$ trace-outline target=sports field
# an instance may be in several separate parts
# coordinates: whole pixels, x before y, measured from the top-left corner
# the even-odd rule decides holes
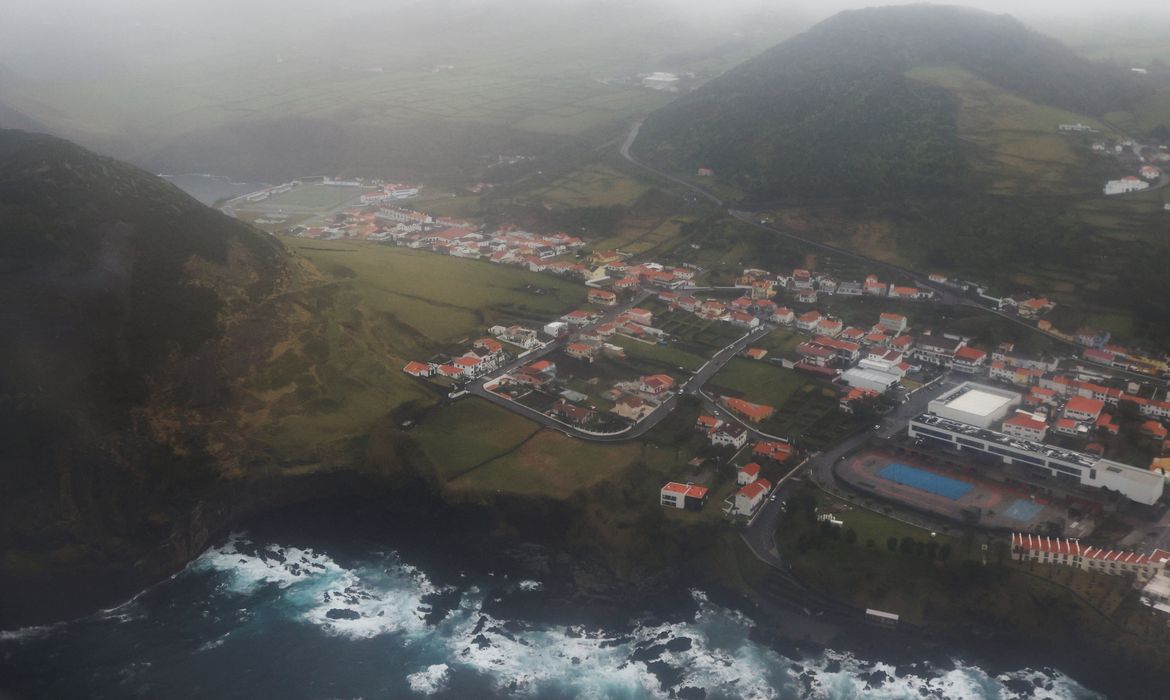
[[[974,486],[969,483],[898,463],[891,463],[878,472],[879,476],[902,485],[906,485],[953,500],[957,500],[968,493]]]
[[[988,527],[1025,531],[1038,531],[1045,523],[1070,521],[1067,508],[1026,485],[1001,481],[993,468],[932,459],[914,454],[896,454],[880,450],[867,450],[841,462],[836,469],[837,477],[859,491],[956,521]],[[1077,526],[1091,532],[1092,523],[1083,519]],[[1082,529],[1077,536],[1088,534]]]

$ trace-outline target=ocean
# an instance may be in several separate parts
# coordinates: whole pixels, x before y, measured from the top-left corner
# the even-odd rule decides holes
[[[76,621],[0,633],[0,699],[134,698],[369,699],[408,698],[573,698],[622,699],[817,698],[843,700],[856,698],[988,700],[1100,698],[1057,669],[1024,667],[990,672],[959,656],[934,655],[907,662],[829,648],[798,652],[764,643],[751,616],[715,601],[702,589],[684,589],[667,605],[609,603],[603,612],[575,598],[572,578],[560,575],[543,554],[500,558],[477,547],[461,551],[460,536],[433,532],[423,523],[391,533],[321,527],[317,518],[288,516],[252,524],[207,550],[182,571],[123,604]]]

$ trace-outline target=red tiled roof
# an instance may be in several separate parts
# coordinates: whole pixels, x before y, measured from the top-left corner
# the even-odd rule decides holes
[[[1100,400],[1077,395],[1070,398],[1066,404],[1065,411],[1086,414],[1095,416],[1103,410],[1104,406],[1104,402]]]
[[[759,464],[752,462],[740,467],[739,471],[749,476],[758,477],[761,469]]]
[[[1036,419],[1025,413],[1021,412],[1004,421],[1004,425],[1010,425],[1032,430],[1039,431],[1045,430],[1048,425],[1044,422]]]
[[[966,346],[957,350],[954,354],[954,359],[960,359],[972,362],[976,362],[986,357],[987,353],[985,351]]]
[[[761,478],[741,488],[739,493],[752,501],[765,494],[771,489],[771,485],[769,481]]]

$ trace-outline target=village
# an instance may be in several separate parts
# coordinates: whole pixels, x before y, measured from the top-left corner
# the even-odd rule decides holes
[[[1057,304],[1044,296],[997,296],[979,283],[933,273],[920,280],[896,274],[885,280],[876,272],[851,280],[800,267],[779,272],[745,267],[732,280],[691,264],[669,264],[610,249],[592,249],[584,239],[561,232],[537,233],[506,225],[493,228],[409,209],[402,203],[418,189],[382,184],[334,213],[328,225],[291,226],[289,232],[305,238],[363,240],[526,269],[585,283],[586,305],[541,323],[490,326],[460,351],[410,361],[402,371],[457,399],[475,395],[578,439],[606,442],[636,439],[678,412],[694,415],[691,438],[682,447],[692,455],[655,496],[661,507],[682,513],[713,510],[726,522],[752,528],[770,506],[783,510],[782,486],[802,470],[819,483],[850,491],[860,503],[874,498],[908,512],[1012,535],[1013,555],[1026,560],[1054,537],[1073,542],[1091,536],[1104,518],[1129,517],[1137,534],[1141,520],[1124,514],[1159,500],[1170,465],[1170,401],[1163,381],[1170,373],[1166,359],[1113,343],[1109,333],[1085,327],[1066,331],[1047,319]],[[1011,342],[985,348],[924,310],[959,305],[976,306],[1068,344],[1065,352],[1040,355],[1018,350]],[[1154,546],[1155,555],[1131,555],[1105,548],[1102,557],[1156,559],[1167,543],[1132,534],[1125,544]],[[868,305],[847,319],[830,311],[851,298]],[[765,388],[790,383],[800,388],[790,394]],[[1151,591],[1170,590],[1160,577],[1152,577]],[[985,403],[997,406],[987,414],[966,409]],[[1159,606],[1167,599],[1151,593],[1146,597]],[[961,396],[950,396],[957,377]],[[823,522],[840,522],[826,511]]]

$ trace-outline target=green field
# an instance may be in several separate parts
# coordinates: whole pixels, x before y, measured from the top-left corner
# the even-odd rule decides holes
[[[487,493],[504,492],[516,494],[536,494],[557,498],[565,498],[577,491],[610,478],[631,466],[639,457],[643,446],[637,443],[609,446],[573,439],[554,431],[542,430],[517,450],[477,468],[449,482],[449,486],[457,491]]]
[[[839,390],[792,370],[787,370],[769,362],[735,358],[710,381],[705,390],[712,395],[729,395],[777,408],[775,415],[757,426],[761,431],[792,439],[801,446],[810,449],[822,449],[839,441],[861,427],[861,419],[841,412],[838,407]]]
[[[644,183],[605,164],[594,164],[573,172],[555,181],[548,187],[534,191],[530,195],[547,205],[569,207],[602,206],[619,205],[630,206],[650,188]]]
[[[955,66],[919,66],[907,72],[908,77],[948,89],[960,100],[958,132],[963,140],[978,147],[974,163],[976,168],[992,179],[991,192],[1015,195],[1022,192],[1069,193],[1085,191],[1084,157],[1077,152],[1073,142],[1082,141],[1084,137],[1060,134],[1056,125],[1063,123],[1083,123],[1098,129],[1105,135],[1113,133],[1111,126],[1087,116],[1029,101],[983,80],[969,71]]]
[[[311,183],[304,183],[287,192],[273,196],[261,203],[262,206],[293,207],[312,209],[330,209],[338,207],[350,202],[356,202],[360,196],[367,189],[352,187],[330,186]]]
[[[554,277],[480,261],[473,261],[373,243],[285,238],[286,244],[309,260],[338,285],[357,294],[370,309],[391,319],[401,334],[400,346],[405,351],[425,352],[447,342],[486,332],[487,326],[505,319],[529,319],[542,322],[578,306],[584,301],[585,287]]]
[[[442,479],[451,479],[495,458],[516,447],[540,429],[538,424],[475,397],[433,409],[421,420],[413,435]]]
[[[808,377],[792,370],[788,370],[768,362],[766,357],[764,361],[756,361],[738,357],[731,360],[711,381],[709,392],[716,392],[721,388],[730,389],[741,394],[743,399],[780,408],[799,390],[814,383]]]
[[[689,371],[695,371],[704,364],[707,358],[670,345],[650,344],[629,338],[623,337],[615,337],[611,342],[625,349],[628,357],[632,364],[651,370],[643,373],[677,373],[677,368],[681,367]]]

